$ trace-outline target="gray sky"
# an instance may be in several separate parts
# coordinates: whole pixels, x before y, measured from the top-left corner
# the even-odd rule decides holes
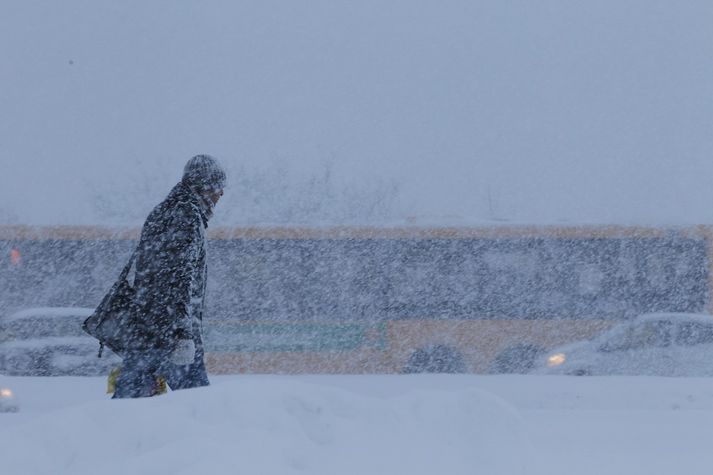
[[[147,212],[178,178],[182,164],[194,153],[214,153],[235,173],[251,176],[277,164],[290,170],[288,181],[319,174],[327,161],[333,165],[337,184],[365,190],[380,181],[398,184],[398,201],[390,211],[389,220],[415,215],[461,222],[503,220],[512,222],[713,223],[713,2],[707,1],[414,1],[144,1],[2,1],[0,15],[0,219],[32,223],[84,223],[108,220],[93,202],[104,191]],[[282,207],[280,200],[233,201],[230,207]],[[224,210],[222,224],[241,224],[246,214],[237,208]],[[134,184],[144,178],[147,192],[137,196]],[[260,221],[262,209],[251,209],[249,219]],[[338,220],[339,209],[323,218]]]

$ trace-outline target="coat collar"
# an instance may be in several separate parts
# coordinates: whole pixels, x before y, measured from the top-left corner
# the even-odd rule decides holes
[[[208,227],[208,222],[213,213],[211,208],[200,195],[183,182],[179,182],[174,189],[175,189],[179,200],[185,200],[191,203],[198,210],[205,229]]]

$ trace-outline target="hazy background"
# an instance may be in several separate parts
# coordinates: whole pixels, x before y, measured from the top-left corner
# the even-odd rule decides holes
[[[656,223],[713,223],[713,3],[709,1],[417,1],[413,0],[313,1],[24,1],[0,0],[0,223],[137,224],[180,177],[181,167],[192,154],[209,153],[221,158],[230,172],[230,186],[215,221],[220,225],[294,223],[403,223],[416,215],[415,222]]]

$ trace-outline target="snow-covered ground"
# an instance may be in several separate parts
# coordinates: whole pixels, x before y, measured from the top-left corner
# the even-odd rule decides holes
[[[568,377],[444,375],[376,376],[253,376],[215,376],[211,387],[173,393],[154,399],[111,401],[104,393],[103,378],[13,378],[0,376],[0,386],[12,386],[23,408],[16,414],[0,414],[0,459],[2,473],[15,474],[282,474],[467,474],[667,474],[710,474],[713,466],[713,385],[711,379],[627,377],[585,378]]]

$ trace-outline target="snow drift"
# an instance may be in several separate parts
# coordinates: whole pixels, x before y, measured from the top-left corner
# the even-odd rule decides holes
[[[170,393],[164,397],[138,400],[95,401],[49,412],[0,433],[0,457],[4,466],[29,474],[67,473],[76,474],[233,474],[237,473],[270,474],[304,473],[317,474],[457,474],[461,473],[524,474],[532,449],[517,411],[498,397],[477,389],[467,388],[446,391],[417,389],[394,396],[372,397],[340,389],[283,378],[253,378],[223,380],[210,387]]]

